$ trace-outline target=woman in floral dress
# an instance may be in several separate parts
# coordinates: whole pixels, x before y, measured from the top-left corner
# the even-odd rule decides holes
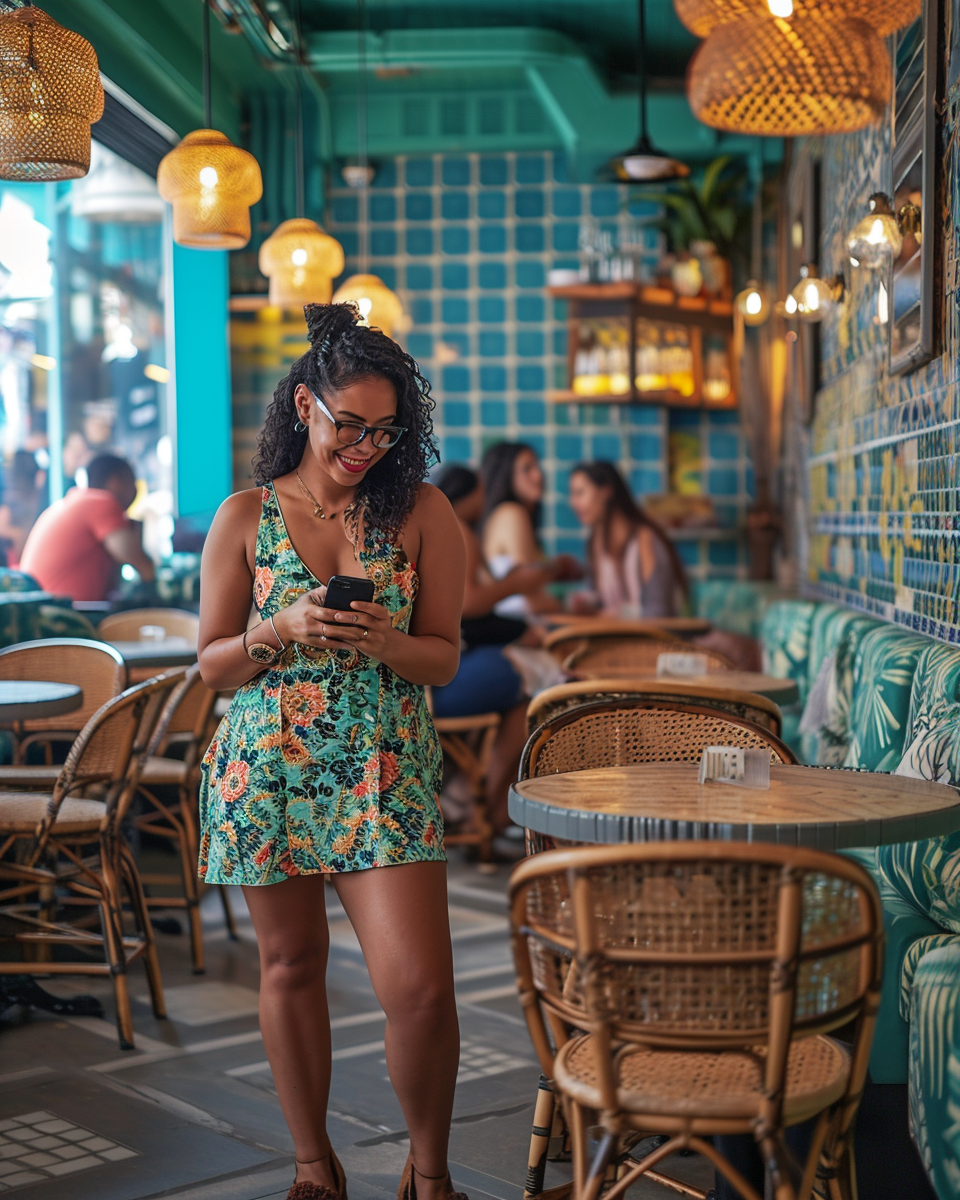
[[[407,1200],[441,1200],[451,1194],[446,1155],[459,1049],[447,908],[443,827],[437,800],[441,755],[422,687],[446,684],[457,670],[465,566],[460,530],[446,497],[423,481],[434,450],[429,389],[413,360],[379,330],[362,327],[353,305],[309,305],[305,310],[311,346],[280,383],[266,416],[254,465],[258,487],[228,497],[215,518],[203,554],[199,666],[209,687],[237,691],[203,761],[199,876],[209,882],[242,884],[258,939],[261,962],[260,1026],[281,1104],[296,1147],[297,1173],[290,1200],[346,1200],[345,1179],[325,1131],[331,1051],[325,980],[328,939],[323,879],[329,875],[358,936],[378,999],[385,1010],[387,1065],[410,1132],[411,1152],[399,1194]],[[325,582],[337,574],[372,579],[375,598],[342,611],[324,608]]]

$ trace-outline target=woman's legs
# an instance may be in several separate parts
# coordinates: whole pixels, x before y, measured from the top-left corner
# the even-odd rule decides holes
[[[416,1186],[419,1200],[434,1200],[444,1194],[443,1179],[447,1169],[447,1148],[459,1056],[459,1031],[456,1008],[446,889],[446,864],[437,862],[405,864],[333,876],[337,892],[359,939],[377,998],[386,1013],[386,1055],[389,1072],[410,1133],[411,1155],[417,1171]],[[442,1177],[431,1182],[422,1175]]]
[[[331,1147],[325,1130],[331,1066],[331,1041],[325,982],[329,938],[325,913],[323,875],[296,876],[274,885],[242,888],[257,935],[261,965],[260,1026],[282,1110],[293,1138],[298,1165],[296,1178],[336,1186],[328,1156]]]

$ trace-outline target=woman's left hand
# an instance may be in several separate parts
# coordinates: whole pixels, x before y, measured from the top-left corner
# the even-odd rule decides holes
[[[332,647],[359,650],[370,657],[380,660],[389,652],[390,643],[397,634],[393,626],[391,612],[384,606],[373,602],[353,601],[349,611],[322,608],[320,632],[326,639],[325,645]]]

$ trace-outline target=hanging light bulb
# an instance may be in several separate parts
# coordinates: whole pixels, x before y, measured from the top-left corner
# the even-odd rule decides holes
[[[84,176],[89,168],[91,148],[90,126],[103,116],[104,90],[100,79],[96,52],[87,40],[60,25],[41,9],[29,4],[0,15],[0,179],[35,182],[75,179]]]
[[[388,336],[392,336],[394,331],[403,321],[403,307],[399,298],[379,277],[369,274],[358,274],[350,277],[342,283],[333,296],[333,303],[353,302],[361,313],[361,324],[379,329]]]
[[[842,275],[830,280],[820,278],[814,264],[804,264],[800,269],[801,279],[792,290],[791,295],[796,304],[796,311],[801,320],[810,323],[818,323],[834,309],[843,295],[844,283]]]
[[[770,303],[767,293],[757,281],[751,279],[736,298],[737,307],[746,325],[755,326],[763,324],[770,315]]]
[[[792,291],[787,296],[783,302],[783,311],[785,316],[792,317],[797,314],[798,308],[796,299]]]
[[[252,155],[234,144],[222,133],[212,128],[210,82],[209,0],[203,0],[203,85],[206,128],[193,131],[162,159],[158,169],[157,184],[161,197],[173,205],[173,238],[177,244],[196,249],[239,249],[246,245],[251,235],[249,207],[260,199],[263,189],[259,165]]]
[[[793,16],[794,10],[793,0],[767,0],[767,6],[771,15],[781,19],[788,20]]]
[[[869,213],[856,224],[847,239],[847,248],[852,261],[871,270],[878,269],[897,259],[901,251],[903,238],[899,224],[888,197],[882,193],[876,193],[869,198]]]
[[[328,234],[314,221],[302,217],[284,221],[263,243],[259,252],[259,270],[270,279],[269,303],[282,307],[297,308],[309,303],[329,303],[332,295],[332,281],[344,270],[344,255],[340,243]]]

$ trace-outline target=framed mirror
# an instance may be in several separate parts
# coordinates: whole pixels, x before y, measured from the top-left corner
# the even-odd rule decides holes
[[[896,36],[894,58],[894,99],[892,109],[893,210],[899,215],[903,238],[902,249],[892,265],[889,311],[890,337],[890,371],[894,374],[908,373],[930,360],[935,354],[936,308],[935,261],[936,201],[936,117],[939,13],[941,0],[924,0],[922,15]]]

